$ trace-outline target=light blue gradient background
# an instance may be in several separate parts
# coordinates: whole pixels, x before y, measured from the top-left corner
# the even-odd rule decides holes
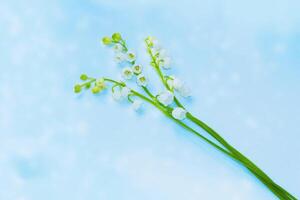
[[[300,198],[300,128],[300,0],[253,0],[249,1],[193,0],[178,1],[146,0],[77,0],[46,1],[34,0],[0,0],[0,189],[0,200],[101,200],[117,200],[121,199],[136,200],[181,200],[218,199],[233,200],[270,200],[276,198],[244,169],[203,142],[174,124],[149,106],[145,106],[143,115],[134,113],[127,104],[116,104],[108,93],[94,97],[88,92],[81,96],[73,95],[72,88],[82,71],[97,76],[117,77],[120,69],[114,64],[111,52],[99,43],[101,37],[116,31],[122,32],[132,49],[138,50],[139,62],[147,66],[148,61],[143,52],[142,39],[149,35],[155,35],[169,51],[174,61],[173,73],[186,80],[193,89],[193,96],[187,107],[218,131],[235,146],[252,159],[276,181]],[[152,77],[150,68],[147,73]],[[156,91],[163,89],[156,86]]]

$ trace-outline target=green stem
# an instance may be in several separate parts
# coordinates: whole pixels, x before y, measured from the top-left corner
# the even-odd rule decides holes
[[[131,93],[136,96],[139,97],[157,108],[165,115],[170,119],[174,121],[181,126],[187,130],[191,132],[205,141],[211,145],[215,148],[228,156],[238,162],[242,164],[260,180],[267,186],[279,199],[286,199],[284,194],[271,184],[269,180],[267,180],[258,173],[253,166],[248,166],[248,164],[244,162],[244,160],[239,157],[239,156],[227,149],[225,149],[212,141],[193,129],[179,120],[173,118],[172,116],[165,107],[163,107],[156,102],[141,94],[131,89]],[[115,84],[124,87],[127,85],[125,83],[116,81],[108,78],[104,78],[105,81],[111,82]],[[146,87],[144,88],[143,88],[150,97],[154,96],[150,93]]]
[[[196,131],[181,121],[173,118],[166,110],[155,102],[141,94],[133,90],[131,90],[132,93],[137,96],[151,104],[157,108],[170,119],[174,121],[176,123],[181,126],[185,129],[191,132],[205,141],[220,151],[234,160],[242,164],[243,164],[241,160],[234,154],[233,154],[225,149],[224,149]],[[269,182],[265,180],[250,167],[245,166],[258,178],[258,179],[262,181],[266,187],[267,187],[280,199],[284,199],[283,196],[283,194],[279,191],[276,190]]]
[[[219,142],[226,148],[240,159],[243,165],[249,169],[249,167],[252,174],[255,170],[255,173],[259,174],[260,177],[267,181],[275,187],[275,188],[288,197],[288,199],[297,199],[280,186],[275,183],[272,179],[257,166],[249,159],[240,152],[237,150],[232,146],[223,138],[215,131],[206,124],[192,115],[191,113],[187,113],[187,118],[189,119],[203,129]]]

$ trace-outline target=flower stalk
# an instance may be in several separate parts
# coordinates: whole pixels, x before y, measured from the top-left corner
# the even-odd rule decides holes
[[[214,148],[239,163],[255,176],[259,180],[279,199],[286,200],[296,200],[297,198],[292,195],[276,183],[264,172],[248,158],[236,149],[219,134],[205,123],[186,110],[182,103],[177,99],[177,94],[185,98],[190,97],[190,90],[184,82],[173,76],[164,73],[162,70],[170,70],[170,58],[166,56],[165,50],[161,48],[156,39],[148,36],[145,40],[146,50],[150,58],[150,64],[154,69],[159,77],[165,90],[157,94],[153,94],[148,87],[148,79],[144,73],[142,65],[136,65],[136,55],[128,47],[125,41],[122,37],[120,33],[115,33],[110,37],[104,37],[102,41],[104,45],[111,47],[115,50],[116,54],[115,60],[119,63],[127,64],[122,71],[121,76],[123,80],[116,80],[105,77],[98,79],[83,74],[79,77],[84,83],[74,85],[74,93],[80,93],[84,89],[89,89],[93,85],[91,91],[95,94],[107,89],[108,85],[112,85],[111,90],[115,100],[127,99],[129,103],[131,103],[134,110],[138,111],[142,105],[142,101],[148,103],[156,108],[169,119],[206,142]],[[200,128],[208,133],[213,139],[213,140],[206,137],[193,128],[188,125],[185,121],[190,121]],[[128,87],[127,83],[133,80],[134,78],[138,86],[144,93],[144,94],[134,89]]]

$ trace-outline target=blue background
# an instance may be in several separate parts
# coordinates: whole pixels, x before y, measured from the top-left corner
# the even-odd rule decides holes
[[[192,88],[193,98],[186,102],[188,109],[212,126],[234,145],[252,159],[276,181],[296,196],[300,198],[300,133],[299,129],[300,115],[300,2],[296,0],[254,0],[248,1],[196,0],[139,0],[80,0],[76,1],[0,0],[0,190],[0,199],[7,200],[104,199],[109,200],[123,199],[166,200],[199,199],[258,200],[275,199],[275,197],[244,169],[203,142],[174,124],[150,106],[145,106],[143,114],[137,114],[125,103],[119,104],[114,102],[108,93],[96,96],[90,94],[78,95],[72,94],[73,86],[82,72],[99,77],[104,76],[117,77],[120,70],[113,61],[112,53],[101,45],[100,38],[116,31],[121,32],[132,49],[138,51],[138,59],[146,68],[153,82],[159,83],[152,75],[141,40],[150,34],[156,36],[172,56],[174,69],[172,73],[187,81]],[[161,90],[162,85],[152,84],[152,89]]]

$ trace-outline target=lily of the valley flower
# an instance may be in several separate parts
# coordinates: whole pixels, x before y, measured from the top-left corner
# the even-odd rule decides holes
[[[142,67],[140,65],[136,65],[132,67],[132,71],[136,74],[138,75],[139,74],[142,72]]]
[[[121,100],[122,96],[121,91],[119,90],[114,90],[112,93],[112,95],[113,99],[117,101]]]
[[[134,53],[132,52],[128,52],[127,55],[127,61],[132,62],[136,60],[136,57]]]
[[[118,63],[121,63],[125,61],[126,59],[126,55],[123,53],[117,53],[115,56],[114,60]]]
[[[161,93],[157,96],[157,100],[165,106],[166,106],[170,105],[173,101],[174,99],[174,95],[173,93],[169,91],[166,91]]]
[[[175,77],[170,77],[172,78],[167,80],[167,84],[168,84],[170,88],[174,88],[181,96],[185,97],[189,97],[191,92],[189,87],[188,87],[186,83],[179,79]]]
[[[186,118],[186,113],[188,112],[184,109],[180,107],[177,107],[173,109],[172,114],[172,115],[175,119],[182,120]]]
[[[166,70],[171,68],[170,64],[171,62],[171,61],[170,57],[164,57],[164,58],[160,60],[160,64],[164,70],[165,68]]]
[[[113,51],[114,49],[115,53],[119,53],[124,52],[124,47],[120,44],[115,44],[113,47]]]
[[[144,88],[147,84],[147,80],[146,77],[142,74],[141,74],[137,76],[137,84],[140,86],[144,86]]]
[[[178,91],[181,96],[186,97],[190,97],[191,95],[191,91],[189,87],[185,84],[178,90]]]
[[[132,78],[133,74],[133,72],[131,68],[129,67],[125,67],[122,71],[122,76],[124,79],[129,80]]]
[[[127,87],[122,87],[121,92],[121,96],[123,97],[127,97],[130,93],[130,89]]]
[[[132,104],[132,108],[136,111],[140,110],[141,107],[143,103],[140,99],[135,99],[137,100],[134,100]]]

